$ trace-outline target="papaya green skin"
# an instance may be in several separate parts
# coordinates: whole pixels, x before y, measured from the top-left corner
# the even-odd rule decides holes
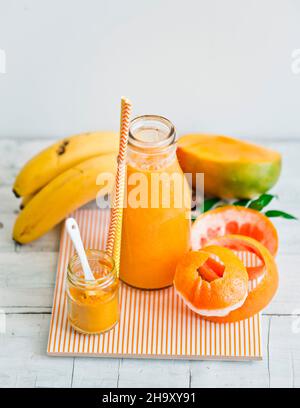
[[[186,153],[184,150],[179,148],[177,151],[178,160],[184,172],[193,174],[200,173],[204,173],[204,190],[205,194],[222,198],[252,198],[265,192],[272,188],[276,183],[280,175],[281,169],[281,159],[277,159],[271,162],[222,162],[201,160],[190,152]],[[193,185],[195,188],[195,177],[193,177]]]

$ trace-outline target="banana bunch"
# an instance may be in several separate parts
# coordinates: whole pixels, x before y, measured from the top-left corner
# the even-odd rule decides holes
[[[40,237],[60,222],[71,212],[90,201],[96,198],[99,191],[104,191],[97,183],[97,178],[103,173],[115,173],[117,165],[116,160],[119,142],[118,134],[113,132],[92,132],[69,137],[54,144],[33,157],[21,170],[16,179],[13,187],[13,191],[17,197],[22,197],[21,210],[16,220],[13,231],[13,239],[17,242],[23,244],[28,243]]]

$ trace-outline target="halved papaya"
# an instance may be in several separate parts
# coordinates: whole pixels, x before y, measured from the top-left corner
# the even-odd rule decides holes
[[[281,169],[281,155],[277,152],[261,146],[226,136],[199,134],[190,134],[182,137],[178,140],[178,145],[177,154],[179,162],[184,172],[193,174],[204,173],[204,189],[206,194],[223,198],[252,198],[269,190],[277,181],[279,177]],[[193,177],[193,181],[194,187],[197,179]]]

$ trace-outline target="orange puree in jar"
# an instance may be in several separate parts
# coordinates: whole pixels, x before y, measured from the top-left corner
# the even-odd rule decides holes
[[[135,287],[146,289],[157,289],[172,285],[177,261],[189,250],[190,242],[190,192],[189,187],[176,158],[176,148],[174,127],[167,119],[155,116],[146,116],[133,119],[129,134],[127,177],[127,197],[123,215],[123,221],[120,268],[120,278],[125,282]]]
[[[104,332],[112,328],[117,322],[119,318],[118,285],[118,280],[116,276],[113,259],[107,255],[104,251],[92,250],[87,250],[86,252],[91,269],[96,281],[86,281],[77,255],[71,259],[68,267],[67,284],[68,316],[69,321],[73,328],[78,331],[91,334]]]

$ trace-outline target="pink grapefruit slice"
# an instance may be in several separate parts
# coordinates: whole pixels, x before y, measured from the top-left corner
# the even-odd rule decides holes
[[[255,210],[239,206],[229,205],[212,210],[200,215],[193,224],[192,229],[192,250],[197,250],[210,244],[216,238],[230,234],[236,234],[250,237],[256,240],[265,246],[274,257],[278,249],[278,234],[272,222],[263,214]],[[258,277],[263,273],[264,268],[263,264],[255,266],[247,266],[247,270],[251,279]],[[245,243],[235,241],[231,241],[227,245],[227,247],[237,251],[247,251],[245,247]],[[253,253],[252,249],[248,247],[248,252]]]

